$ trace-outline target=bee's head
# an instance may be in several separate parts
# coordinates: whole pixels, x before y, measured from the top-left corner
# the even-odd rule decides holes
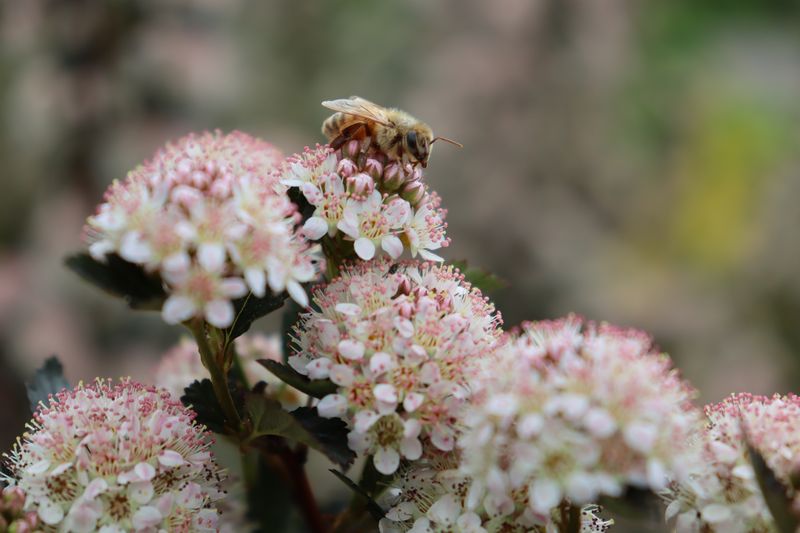
[[[404,143],[406,151],[418,162],[426,169],[427,163],[430,153],[430,149],[432,134],[421,130],[410,129],[406,134],[404,138]]]

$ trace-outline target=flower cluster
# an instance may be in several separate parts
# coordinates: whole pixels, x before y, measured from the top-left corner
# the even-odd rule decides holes
[[[286,290],[300,305],[307,305],[307,296],[300,283],[311,280],[316,274],[307,243],[293,231],[299,215],[271,172],[281,162],[281,154],[272,145],[238,132],[223,135],[219,131],[198,136],[190,135],[157,152],[152,160],[128,174],[124,182],[114,181],[96,215],[89,218],[83,238],[91,244],[89,250],[94,259],[103,260],[108,253],[116,253],[126,261],[142,265],[150,272],[159,272],[170,294],[162,309],[163,319],[169,323],[177,323],[199,315],[216,327],[228,327],[235,317],[231,300],[246,295],[248,290],[258,297],[264,296],[268,287],[277,293]]]
[[[581,318],[570,316],[561,320],[526,324],[522,335],[509,337],[508,344],[493,357],[484,359],[485,370],[477,384],[472,406],[464,418],[468,429],[459,441],[463,448],[462,471],[474,480],[468,503],[469,509],[493,499],[495,505],[510,501],[517,490],[525,492],[531,512],[544,518],[566,498],[577,505],[595,501],[600,495],[619,496],[626,485],[662,489],[678,455],[687,445],[687,437],[697,425],[698,413],[691,403],[694,391],[671,368],[669,357],[651,350],[651,338],[642,332],[610,326],[589,324],[583,333]]]
[[[768,467],[785,486],[790,487],[797,476],[800,463],[800,399],[796,395],[765,397],[740,394],[717,404],[704,407],[709,423],[694,440],[693,446],[682,458],[685,470],[684,475],[676,479],[662,495],[671,502],[667,510],[667,519],[677,516],[677,529],[679,533],[700,531],[709,532],[749,533],[759,531],[776,531],[773,519],[761,493],[747,449],[748,443],[762,455]],[[786,494],[794,498],[794,509],[800,508],[800,494]]]
[[[217,488],[225,473],[219,471],[204,439],[204,428],[193,423],[195,414],[171,399],[167,391],[148,388],[132,380],[123,380],[116,385],[98,380],[88,387],[80,385],[71,391],[64,390],[51,399],[49,407],[41,406],[29,426],[30,430],[5,461],[13,476],[9,481],[27,494],[26,508],[36,510],[40,520],[53,531],[117,533],[166,531],[171,532],[216,531],[219,519],[213,504],[225,496]]]
[[[473,508],[466,506],[471,486],[471,480],[459,471],[456,456],[452,453],[433,452],[421,460],[416,462],[396,480],[393,491],[399,493],[396,501],[379,525],[381,533],[551,533],[560,529],[555,525],[561,523],[561,509],[556,508],[544,519],[529,512],[525,504],[524,491],[515,491],[512,498],[501,500],[487,499],[483,505]],[[598,506],[588,505],[581,509],[580,533],[592,533],[608,531],[614,520],[605,521],[595,515],[599,510]]]
[[[25,511],[26,496],[23,490],[18,487],[10,486],[3,489],[0,501],[0,533],[39,533],[39,519],[36,511]]]
[[[354,251],[361,259],[370,260],[380,248],[396,260],[407,247],[415,258],[418,254],[425,260],[442,261],[431,251],[449,245],[449,238],[444,237],[444,210],[439,209],[440,201],[435,193],[427,194],[420,167],[392,159],[382,152],[360,153],[358,141],[351,141],[341,150],[334,152],[327,146],[312,150],[307,148],[302,155],[294,155],[286,160],[280,179],[285,186],[299,188],[305,198],[314,208],[312,216],[304,223],[303,230],[309,240],[318,240],[327,235],[340,244],[351,240]]]
[[[339,393],[325,396],[318,405],[319,413],[326,417],[347,415],[355,426],[348,436],[351,449],[373,454],[376,469],[388,475],[396,470],[401,456],[414,460],[422,454],[421,438],[427,437],[440,450],[452,450],[455,437],[454,425],[460,409],[470,392],[469,382],[479,358],[494,349],[500,338],[500,318],[478,291],[462,281],[464,276],[451,267],[437,267],[428,263],[402,262],[393,265],[385,258],[346,265],[341,276],[315,290],[313,297],[319,310],[304,314],[295,329],[294,353],[288,362],[297,371],[313,380],[329,379],[339,386]]]
[[[266,382],[268,386],[267,395],[277,400],[289,411],[306,404],[307,396],[296,389],[284,383],[256,361],[260,358],[282,362],[282,353],[279,335],[245,334],[235,339],[235,344],[245,375],[251,386],[261,381]],[[153,371],[153,381],[157,388],[164,388],[176,399],[184,395],[184,389],[195,381],[210,378],[210,374],[202,364],[196,342],[188,338],[183,338],[180,343],[167,351]]]

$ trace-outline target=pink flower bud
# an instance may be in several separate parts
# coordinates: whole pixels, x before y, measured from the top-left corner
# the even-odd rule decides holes
[[[415,182],[410,182],[405,185],[401,193],[401,197],[409,202],[413,207],[417,207],[422,201],[424,199],[426,187],[422,182],[414,181]]]
[[[361,196],[366,196],[371,194],[375,186],[374,180],[367,174],[362,172],[363,173],[358,173],[351,176],[346,179],[347,189],[349,193]]]
[[[345,157],[344,159],[341,159],[337,165],[336,172],[343,178],[347,178],[358,172],[358,168],[354,161]]]
[[[383,172],[383,165],[376,159],[372,158],[368,158],[365,165],[365,171],[375,180],[379,179]]]
[[[348,157],[352,158],[356,158],[360,154],[361,150],[360,142],[356,140],[351,140],[343,148],[344,152]]]
[[[383,187],[388,191],[393,191],[399,189],[402,184],[406,181],[406,174],[399,164],[394,163],[385,167],[385,171],[383,177]]]

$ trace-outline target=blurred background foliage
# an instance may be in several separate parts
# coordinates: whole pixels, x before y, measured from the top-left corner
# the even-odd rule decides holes
[[[492,0],[410,0],[402,2],[351,0],[4,0],[0,5],[0,162],[0,447],[8,448],[28,417],[22,384],[49,355],[59,354],[71,382],[121,374],[147,381],[154,361],[181,335],[154,314],[136,314],[79,281],[62,267],[62,256],[81,247],[80,228],[112,179],[119,179],[168,140],[206,129],[239,129],[273,142],[288,155],[323,140],[318,128],[329,113],[319,102],[355,94],[409,111],[465,148],[437,145],[425,179],[442,196],[453,244],[443,254],[495,272],[513,285],[492,295],[509,328],[525,320],[556,318],[569,312],[649,331],[700,391],[699,403],[717,402],[734,391],[768,394],[795,391],[800,380],[800,207],[800,31],[800,3],[788,0]],[[278,330],[277,318],[262,325],[263,330]]]

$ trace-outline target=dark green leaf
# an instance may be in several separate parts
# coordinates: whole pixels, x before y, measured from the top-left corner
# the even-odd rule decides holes
[[[781,533],[794,533],[800,525],[800,521],[792,510],[792,499],[788,497],[787,487],[779,480],[768,466],[758,451],[747,443],[747,448],[751,462],[753,466],[758,484],[761,489],[765,501],[773,517],[777,530]]]
[[[49,404],[49,395],[54,395],[60,392],[64,389],[71,389],[70,385],[63,376],[63,367],[55,355],[44,362],[43,367],[35,371],[34,380],[32,384],[26,384],[27,390],[27,394],[31,410],[34,413],[39,406],[41,401],[47,407]]]
[[[141,266],[125,261],[116,254],[107,254],[104,262],[97,261],[87,253],[79,253],[65,258],[65,265],[85,280],[93,284],[111,295],[122,298],[132,309],[151,310],[160,310],[166,298],[166,294],[162,286],[162,282],[159,276],[147,274]]]
[[[200,381],[195,381],[188,387],[184,389],[185,395],[180,398],[181,402],[197,414],[196,421],[215,433],[226,434],[224,412],[216,395],[212,382],[207,378]],[[228,384],[234,402],[241,417],[242,413],[241,408],[243,404],[243,391],[230,382]]]
[[[350,464],[355,460],[355,453],[347,447],[347,424],[339,418],[326,419],[318,416],[316,408],[303,407],[289,413],[283,410],[278,401],[251,394],[246,394],[245,405],[253,431],[249,439],[251,444],[258,445],[261,437],[276,435],[292,439],[308,446],[322,453],[335,462],[341,465]]]
[[[338,386],[333,383],[329,380],[312,380],[298,373],[293,368],[273,360],[260,359],[256,361],[266,368],[285,383],[313,397],[321,399],[329,394],[335,394],[338,390]]]
[[[288,293],[284,292],[276,294],[268,290],[264,298],[258,298],[251,294],[245,297],[233,301],[235,312],[234,324],[226,330],[226,339],[229,342],[247,332],[254,321],[280,308],[284,305],[284,301],[288,297]]]
[[[246,516],[256,526],[255,533],[268,533],[283,532],[287,530],[287,523],[292,515],[296,513],[293,500],[283,481],[259,454],[258,463],[258,472],[255,478],[255,485],[248,488],[247,496],[248,510]]]
[[[464,281],[481,290],[482,294],[509,287],[509,283],[486,270],[477,268],[473,268],[462,271],[465,276]]]
[[[373,463],[373,456],[369,455],[365,463],[359,482],[359,487],[368,495],[374,499],[379,498],[387,488],[391,486],[395,478],[395,474],[388,475],[378,472]],[[404,458],[396,472],[401,472],[407,469],[408,465],[408,461]]]
[[[292,327],[298,323],[301,314],[304,310],[293,300],[291,300],[286,309],[282,318],[282,341],[283,345],[282,347],[283,363],[286,364],[291,353],[290,346],[292,342]]]
[[[345,475],[334,469],[328,469],[331,472],[355,493],[359,495],[364,503],[366,509],[375,521],[380,521],[385,515],[384,510],[371,498],[369,494],[347,477]]]

